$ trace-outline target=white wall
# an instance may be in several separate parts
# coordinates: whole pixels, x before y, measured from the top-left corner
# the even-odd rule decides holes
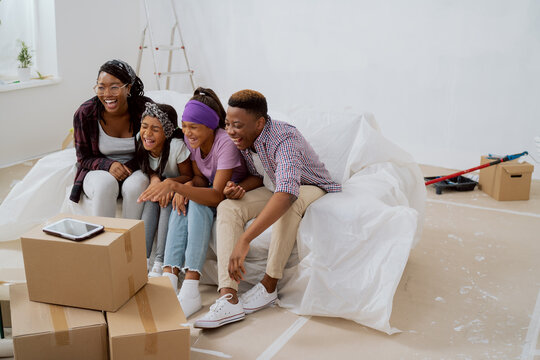
[[[101,0],[85,1],[55,0],[56,28],[59,76],[63,79],[61,83],[55,85],[4,92],[0,93],[0,125],[4,131],[0,147],[0,167],[9,164],[60,149],[63,140],[72,126],[73,114],[80,104],[94,95],[92,87],[95,83],[99,67],[106,61],[113,58],[123,59],[132,64],[136,63],[137,49],[139,38],[140,21],[138,4],[132,0],[119,0],[113,1]]]
[[[283,111],[299,105],[306,105],[328,110],[350,108],[374,113],[385,135],[411,153],[418,162],[460,169],[478,166],[481,155],[486,153],[507,154],[528,150],[540,160],[540,156],[534,147],[533,137],[540,134],[540,2],[533,0],[479,0],[467,1],[423,0],[401,1],[340,0],[332,1],[299,0],[293,1],[209,0],[203,1],[177,0],[186,43],[198,84],[216,89],[222,98],[227,98],[232,92],[245,88],[257,89],[266,95],[271,108]],[[163,10],[159,20],[169,19],[169,14]],[[536,164],[535,178],[540,178],[540,164]],[[181,90],[186,88],[184,83],[176,86]]]
[[[480,155],[487,153],[507,154],[528,150],[540,158],[533,146],[532,138],[540,132],[540,2],[532,0],[408,1],[391,0],[379,2],[365,0],[335,1],[301,0],[292,1],[210,0],[176,0],[184,37],[198,84],[214,88],[223,99],[233,92],[245,88],[257,89],[266,95],[271,108],[283,111],[302,105],[338,110],[346,108],[374,113],[385,135],[411,153],[418,162],[462,169],[478,165]],[[5,131],[0,152],[0,166],[58,149],[72,121],[72,116],[79,104],[93,95],[91,89],[101,64],[111,58],[122,58],[135,66],[141,25],[140,4],[130,0],[107,0],[81,1],[56,0],[58,66],[63,82],[53,86],[0,93],[0,123]],[[155,88],[149,55],[144,55],[142,78],[148,89]],[[170,12],[159,10],[157,19],[166,40]],[[185,92],[190,88],[185,80],[173,82],[173,89]],[[536,164],[535,178],[540,178],[540,164]]]

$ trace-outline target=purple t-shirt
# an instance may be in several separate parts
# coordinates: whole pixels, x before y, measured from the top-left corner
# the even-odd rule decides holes
[[[215,134],[214,142],[210,151],[204,159],[201,156],[200,148],[193,149],[187,140],[184,141],[191,154],[191,160],[195,162],[202,173],[212,184],[217,170],[233,169],[231,180],[237,183],[244,179],[247,174],[247,169],[243,157],[230,138],[224,129],[219,128]]]

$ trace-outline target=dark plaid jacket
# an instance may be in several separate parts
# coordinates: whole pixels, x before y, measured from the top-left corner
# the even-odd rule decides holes
[[[99,152],[99,131],[98,122],[101,117],[99,102],[97,96],[83,103],[75,113],[73,122],[74,132],[74,140],[77,158],[77,170],[70,197],[71,201],[78,203],[83,189],[83,182],[86,175],[90,170],[103,170],[108,171],[114,160],[109,159]],[[138,97],[130,101],[129,105],[129,109],[133,130],[133,135],[140,131],[141,116],[144,111],[144,103],[149,101],[153,102],[150,98],[144,97]],[[139,168],[136,158],[135,158],[124,164],[133,171]]]

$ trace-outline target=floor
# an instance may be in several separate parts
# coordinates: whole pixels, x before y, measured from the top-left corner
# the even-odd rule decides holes
[[[468,192],[446,192],[436,196],[434,189],[428,188],[427,209],[422,240],[412,252],[395,296],[391,324],[400,329],[401,333],[389,336],[344,319],[316,317],[300,317],[278,307],[269,308],[249,316],[243,321],[210,331],[193,329],[191,359],[271,359],[307,358],[312,359],[517,359],[540,360],[540,181],[533,181],[530,201],[498,202],[478,189]],[[30,169],[31,164],[24,164],[0,170],[0,200],[4,198],[14,180],[19,179]],[[21,246],[15,241],[0,244],[0,267],[4,273]],[[202,286],[204,308],[190,319],[191,323],[204,314],[216,298],[215,287]],[[451,171],[423,165],[424,176],[443,175]]]

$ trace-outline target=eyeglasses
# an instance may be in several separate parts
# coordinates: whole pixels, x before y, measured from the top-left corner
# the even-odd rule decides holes
[[[128,85],[127,83],[122,86],[117,86],[115,85],[108,87],[109,91],[109,94],[113,96],[118,96],[120,93],[122,88],[126,87]],[[101,96],[105,94],[105,89],[106,91],[107,87],[98,85],[96,84],[93,88],[94,92],[99,96]]]

